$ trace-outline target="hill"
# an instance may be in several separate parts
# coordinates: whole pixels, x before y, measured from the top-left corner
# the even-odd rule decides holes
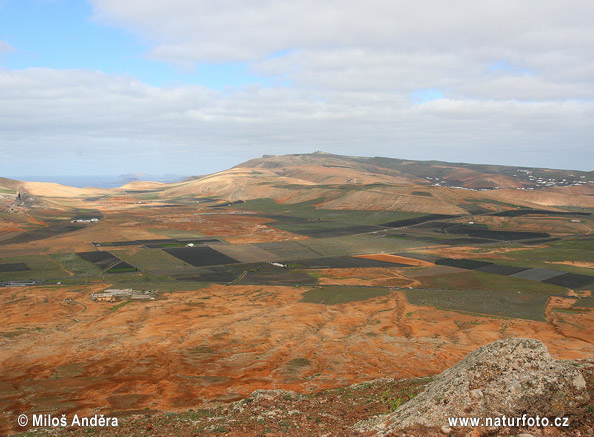
[[[176,199],[192,196],[214,196],[229,201],[243,201],[266,198],[273,199],[278,203],[296,203],[315,200],[320,208],[335,209],[399,210],[413,212],[449,214],[466,214],[478,208],[497,209],[499,205],[534,207],[558,207],[569,206],[581,208],[594,208],[594,172],[450,163],[435,161],[415,161],[377,157],[351,157],[318,152],[310,154],[299,154],[276,156],[268,155],[242,163],[228,170],[179,183],[163,186],[159,193],[161,199]]]
[[[22,182],[16,180],[0,177],[0,192],[11,192],[11,193],[19,188],[22,184]]]
[[[283,176],[295,176],[318,183],[368,183],[379,182],[424,184],[438,186],[454,186],[478,190],[514,188],[536,189],[554,186],[585,185],[587,181],[594,182],[594,172],[589,172],[508,166],[486,165],[432,161],[417,161],[380,157],[358,157],[334,155],[320,152],[309,154],[286,155],[280,156],[265,155],[261,158],[248,161],[235,167],[244,168],[265,168],[270,169]]]

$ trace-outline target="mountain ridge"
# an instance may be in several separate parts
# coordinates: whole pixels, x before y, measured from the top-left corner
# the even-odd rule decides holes
[[[419,213],[466,214],[476,204],[478,208],[499,208],[493,204],[504,204],[535,208],[575,207],[582,208],[594,208],[594,172],[428,161],[417,161],[380,157],[356,157],[317,152],[308,154],[268,155],[246,161],[226,170],[174,183],[163,183],[147,181],[135,181],[117,188],[70,187],[52,183],[24,182],[0,178],[0,187],[5,187],[0,194],[7,200],[18,191],[34,196],[59,199],[133,195],[141,191],[150,191],[155,198],[162,202],[189,201],[194,198],[215,197],[222,201],[234,202],[261,199],[271,199],[278,203],[297,203],[315,200],[320,207],[330,209],[400,210]]]

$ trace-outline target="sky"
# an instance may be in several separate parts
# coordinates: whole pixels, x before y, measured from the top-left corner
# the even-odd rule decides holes
[[[594,168],[594,5],[591,0],[415,0],[325,0],[0,0],[0,177],[110,175],[131,173],[197,175],[219,171],[264,154],[307,153],[319,150],[336,154],[590,170]]]

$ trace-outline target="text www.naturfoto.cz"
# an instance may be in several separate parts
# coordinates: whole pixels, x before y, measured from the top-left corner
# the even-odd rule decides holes
[[[550,419],[546,417],[535,416],[535,417],[524,415],[519,417],[509,417],[505,416],[480,418],[481,417],[448,417],[448,425],[451,427],[476,427],[480,426],[489,427],[495,426],[496,427],[534,427],[546,427],[550,426],[561,427],[569,427],[569,418],[565,417],[557,417]]]

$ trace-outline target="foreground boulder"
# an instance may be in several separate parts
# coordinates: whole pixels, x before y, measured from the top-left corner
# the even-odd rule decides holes
[[[417,426],[449,428],[448,418],[463,417],[520,417],[525,414],[529,417],[569,417],[569,421],[583,415],[589,402],[589,396],[583,375],[571,364],[553,359],[542,341],[523,338],[511,338],[493,342],[476,350],[455,366],[443,372],[421,393],[391,414],[358,423],[356,428],[361,431],[376,431],[379,435],[388,434],[395,430]]]

